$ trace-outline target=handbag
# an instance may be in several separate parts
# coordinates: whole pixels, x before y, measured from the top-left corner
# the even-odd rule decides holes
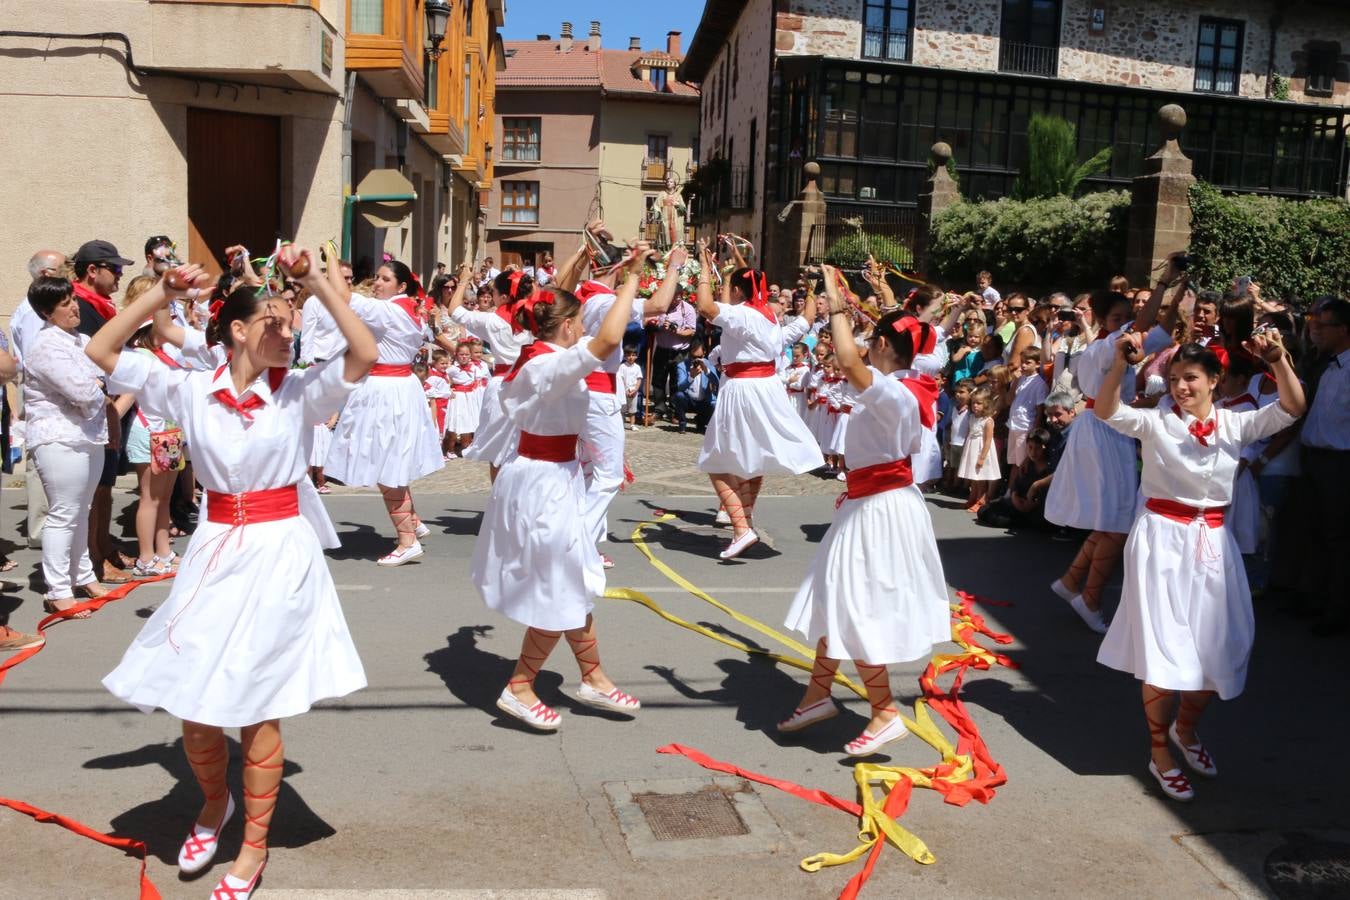
[[[138,407],[136,414],[141,424],[149,433],[151,473],[156,475],[171,472],[182,471],[185,467],[184,443],[182,429],[176,426],[159,431],[151,431],[147,419]]]

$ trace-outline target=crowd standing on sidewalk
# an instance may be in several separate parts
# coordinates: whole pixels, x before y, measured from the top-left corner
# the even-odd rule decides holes
[[[731,237],[659,254],[641,240],[618,240],[597,220],[567,259],[497,269],[492,260],[423,282],[397,259],[359,274],[335,252],[280,244],[262,259],[240,246],[221,248],[224,274],[212,279],[159,234],[144,243],[145,269],[121,288],[130,260],[104,239],[31,256],[29,289],[0,348],[0,381],[17,383],[18,410],[0,409],[4,464],[20,434],[28,471],[26,541],[41,550],[45,609],[58,615],[122,582],[175,575],[174,588],[104,684],[127,703],[177,715],[204,804],[178,858],[185,874],[204,871],[237,804],[225,787],[224,727],[244,734],[244,847],[217,889],[242,900],[258,885],[281,771],[280,720],[366,684],[321,552],[339,540],[320,498],[331,482],[380,488],[397,543],[373,563],[398,568],[428,552],[411,485],[444,466],[487,462],[494,483],[474,550],[471,575],[485,605],[526,627],[520,657],[496,705],[531,728],[556,731],[563,717],[534,692],[535,675],[564,636],[581,670],[580,701],[625,716],[642,707],[602,669],[592,603],[606,585],[607,510],[626,480],[625,433],[657,426],[704,435],[697,463],[717,493],[716,520],[731,529],[720,559],[754,558],[756,501],[766,473],[843,481],[841,502],[786,620],[818,649],[808,689],[778,728],[796,732],[837,713],[829,692],[840,659],[853,658],[873,708],[867,727],[843,752],[863,757],[904,736],[885,666],[922,657],[949,636],[945,579],[923,494],[955,493],[979,523],[1078,543],[1072,563],[1047,586],[1102,640],[1098,660],[1141,681],[1152,774],[1167,797],[1195,796],[1186,770],[1212,778],[1219,769],[1195,725],[1211,700],[1241,694],[1254,636],[1252,598],[1311,620],[1320,635],[1349,628],[1350,300],[1269,298],[1250,280],[1206,290],[1189,276],[1185,254],[1173,254],[1147,287],[1104,273],[1102,289],[1035,297],[996,289],[988,271],[964,294],[870,260],[856,273],[825,266],[770,274],[753,265],[754,248]],[[128,471],[136,472],[135,552],[124,552],[111,532],[112,486]],[[43,639],[2,625],[0,650],[24,650]],[[1124,590],[1114,605],[1107,584],[1122,565]],[[210,604],[217,591],[244,603]]]

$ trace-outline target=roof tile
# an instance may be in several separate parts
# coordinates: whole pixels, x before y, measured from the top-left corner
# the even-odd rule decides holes
[[[659,92],[650,81],[639,79],[632,74],[632,66],[640,58],[652,61],[669,60],[677,64],[681,58],[668,55],[665,51],[619,50],[602,49],[597,53],[587,50],[584,41],[575,41],[571,52],[561,53],[558,41],[505,41],[506,57],[505,71],[498,74],[496,82],[499,87],[570,87],[603,89],[609,93],[648,94],[655,96],[698,97],[698,89],[675,80],[673,67],[666,92]]]

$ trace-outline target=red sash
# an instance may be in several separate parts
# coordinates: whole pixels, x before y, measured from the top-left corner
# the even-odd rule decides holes
[[[1226,507],[1196,508],[1173,500],[1150,498],[1145,503],[1147,509],[1178,523],[1187,524],[1195,520],[1202,520],[1210,529],[1224,526]]]
[[[433,398],[434,419],[438,432],[444,432],[445,428],[446,412],[448,408],[449,398]]]
[[[381,363],[375,363],[369,371],[369,376],[380,377],[404,377],[412,374],[412,367],[410,364],[404,365]]]
[[[284,487],[236,494],[225,494],[207,490],[207,516],[209,521],[234,526],[271,522],[299,516],[298,490],[296,484]]]
[[[1095,408],[1095,398],[1089,397],[1084,397],[1085,405],[1085,409],[1091,410]]]
[[[457,384],[451,385],[451,391],[458,393],[472,393],[476,388],[476,382],[465,385],[461,385]]]
[[[588,374],[584,380],[588,388],[592,391],[613,394],[617,391],[617,375],[601,370],[595,370]]]
[[[493,366],[491,373],[493,377],[504,377],[510,370],[512,365],[503,363],[498,363]]]
[[[406,295],[402,295],[393,298],[389,301],[403,310],[408,314],[410,318],[420,326],[424,321],[421,308],[416,300]]]
[[[525,457],[538,460],[556,462],[569,462],[576,459],[578,434],[548,435],[539,435],[522,431],[519,444],[519,455]]]
[[[888,491],[907,487],[913,484],[912,466],[909,457],[847,471],[847,486],[845,496],[849,499],[858,499]]]
[[[728,378],[757,377],[768,377],[776,374],[776,365],[772,362],[738,362],[725,365],[724,370]]]

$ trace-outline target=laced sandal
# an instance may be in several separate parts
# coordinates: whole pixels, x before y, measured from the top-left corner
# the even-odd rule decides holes
[[[1186,745],[1180,739],[1176,729],[1176,725],[1174,721],[1168,729],[1168,735],[1172,742],[1181,750],[1190,769],[1200,775],[1210,778],[1217,777],[1218,772],[1212,757],[1203,744],[1199,743],[1197,734],[1197,743],[1193,745]]]
[[[639,700],[615,687],[610,692],[603,692],[583,682],[575,695],[579,701],[591,707],[619,713],[631,714],[640,710],[641,704]]]
[[[848,743],[843,750],[845,754],[852,757],[863,757],[876,754],[883,746],[906,737],[909,733],[902,719],[898,716],[884,725],[881,730],[874,734],[864,730],[861,735]]]
[[[719,558],[723,560],[735,559],[760,540],[754,529],[748,529],[744,534],[730,542],[726,548],[719,553]]]
[[[74,606],[79,605],[75,598],[54,599],[43,599],[43,605],[44,611],[50,614],[58,614],[63,613]],[[64,617],[70,619],[86,619],[90,618],[91,614],[90,610],[84,610]],[[56,604],[66,602],[70,605],[63,607],[58,607]]]
[[[208,867],[216,855],[219,834],[232,817],[236,809],[235,801],[232,796],[227,794],[227,803],[226,808],[220,820],[214,828],[208,828],[195,823],[180,849],[178,856],[178,865],[181,873],[187,875],[195,875]]]
[[[1162,773],[1151,759],[1149,765],[1149,770],[1156,780],[1166,796],[1176,801],[1185,802],[1191,801],[1194,797],[1194,791],[1188,778],[1178,767]]]
[[[377,560],[377,565],[385,567],[397,567],[412,561],[424,555],[424,551],[419,541],[406,547],[396,547],[393,551]]]
[[[561,717],[557,712],[540,701],[529,707],[516,697],[508,684],[496,702],[497,708],[507,715],[517,719],[529,726],[541,731],[555,731],[561,726]]]
[[[263,861],[250,879],[246,882],[227,873],[220,881],[212,892],[210,900],[249,900],[260,881],[268,860],[265,855]]]
[[[614,568],[615,564],[613,559],[604,554],[600,554],[600,558],[602,566],[606,570]]]
[[[839,710],[832,697],[827,697],[808,706],[796,708],[789,717],[777,724],[777,730],[782,733],[791,733],[799,731],[817,723],[837,717]]]

